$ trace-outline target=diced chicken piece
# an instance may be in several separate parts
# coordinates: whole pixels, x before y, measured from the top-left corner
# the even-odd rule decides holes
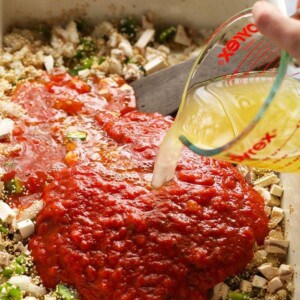
[[[275,196],[280,197],[283,195],[283,191],[284,191],[282,187],[276,184],[273,184],[270,189],[270,193]]]
[[[215,285],[213,289],[213,297],[212,295],[211,300],[226,300],[228,295],[229,289],[228,285],[224,283],[220,283],[216,285]]]
[[[112,57],[120,61],[124,60],[125,59],[125,55],[124,52],[120,49],[112,49],[111,52],[111,57]]]
[[[271,200],[271,195],[269,191],[267,189],[260,186],[255,186],[254,189],[261,195],[264,200],[266,205],[268,205]]]
[[[110,73],[114,74],[118,74],[121,75],[122,73],[122,65],[120,61],[114,58],[111,58],[110,65]]]
[[[79,42],[80,41],[76,23],[74,21],[70,21],[72,22],[69,22],[66,28],[64,29],[61,27],[55,27],[53,30],[54,34],[56,34],[60,37],[66,42],[70,42],[74,44],[78,44]]]
[[[294,272],[294,270],[292,266],[290,265],[285,264],[281,264],[279,268],[279,276],[281,280],[285,280],[289,279],[293,276]]]
[[[36,284],[31,283],[28,288],[28,293],[38,298],[39,298],[45,295],[46,293],[46,289],[44,287],[36,285]]]
[[[169,55],[171,53],[171,49],[167,46],[165,45],[161,45],[156,49],[162,53],[166,54],[164,55]]]
[[[53,55],[47,55],[49,56],[44,56],[44,65],[46,69],[48,72],[53,70],[54,66],[54,60],[52,56]]]
[[[129,58],[133,56],[133,50],[131,45],[129,41],[125,39],[120,43],[118,48],[124,52],[125,56],[129,57]]]
[[[11,141],[12,139],[12,134],[14,126],[14,124],[13,120],[6,118],[1,120],[0,121],[0,142],[7,141]]]
[[[0,251],[0,266],[4,266],[5,267],[9,265],[9,254],[6,252]]]
[[[274,267],[273,267],[271,263],[266,263],[257,268],[261,273],[265,277],[269,280],[273,279],[274,277],[278,276],[279,271],[278,268]]]
[[[256,265],[260,265],[265,262],[267,258],[267,254],[269,254],[264,250],[259,250],[255,252],[254,255],[253,261]]]
[[[142,16],[142,25],[143,29],[153,29],[154,27],[152,15],[151,13],[148,13]]]
[[[145,55],[147,61],[149,62],[153,60],[158,57],[163,57],[166,61],[168,57],[168,56],[165,52],[148,46],[147,48],[146,46],[146,50]]]
[[[252,290],[252,283],[246,280],[241,280],[240,285],[240,290],[243,292],[251,292]]]
[[[34,233],[35,227],[34,223],[29,219],[25,219],[17,223],[17,228],[20,232],[21,235],[24,239],[28,237]]]
[[[237,167],[236,167],[239,172],[245,177],[250,171],[250,168],[248,166],[242,165],[237,165]]]
[[[252,284],[255,287],[262,288],[266,286],[268,282],[265,278],[264,278],[260,276],[256,275],[253,277]]]
[[[115,32],[113,32],[110,36],[108,41],[107,42],[107,46],[111,48],[115,48],[119,46],[119,45],[124,39],[119,33]]]
[[[281,204],[281,203],[280,199],[272,195],[271,194],[271,199],[269,203],[267,204],[272,207],[273,207],[277,206],[278,208]]]
[[[119,88],[119,89],[124,92],[132,93],[130,92],[132,92],[132,88],[129,84],[125,83]]]
[[[33,202],[29,207],[28,207],[18,213],[17,218],[18,221],[26,220],[27,219],[31,219],[29,220],[35,219],[37,215],[43,207],[44,206],[44,202],[41,200]]]
[[[72,57],[74,56],[76,52],[76,48],[79,43],[79,35],[77,29],[76,23],[73,21],[71,21],[64,30],[62,27],[54,27],[52,31],[51,42],[52,47],[53,47],[58,54],[68,57]]]
[[[11,223],[15,216],[15,212],[11,209],[9,205],[4,202],[0,200],[0,219],[4,222]]]
[[[282,221],[284,216],[284,210],[278,207],[273,207],[271,215],[271,218],[269,224],[270,228],[274,228]]]
[[[18,117],[16,118],[20,118],[24,116],[23,109],[17,104],[12,102],[4,101],[0,101],[0,115]]]
[[[270,239],[265,241],[265,250],[269,253],[286,255],[289,245],[289,241],[285,240],[274,239]]]
[[[269,282],[267,286],[267,290],[272,294],[279,290],[279,289],[283,287],[283,283],[280,279],[279,277],[276,277],[274,278]]]
[[[283,240],[284,238],[283,234],[280,227],[279,227],[275,229],[274,229],[269,232],[269,238],[272,239],[276,239],[274,240],[278,239],[281,240],[279,239]]]
[[[141,75],[141,73],[139,67],[135,64],[128,64],[128,65],[124,67],[124,72],[123,70],[124,75],[124,79],[127,81],[135,80],[140,79]]]
[[[2,56],[2,63],[4,64],[8,64],[12,62],[14,58],[14,57],[11,53],[7,52],[4,52]]]
[[[90,74],[91,73],[90,69],[82,69],[84,70],[80,70],[78,73],[78,76],[81,78],[87,78]]]
[[[177,28],[176,34],[174,40],[174,42],[185,46],[190,46],[191,44],[191,40],[188,36],[185,29],[182,25],[178,25]]]
[[[153,40],[155,34],[155,30],[153,29],[146,29],[142,34],[139,39],[136,43],[135,45],[137,48],[144,49],[151,40]]]
[[[149,62],[144,66],[144,68],[148,75],[160,70],[161,70],[167,67],[168,66],[164,58],[162,57],[158,57]]]
[[[25,300],[39,300],[37,298],[30,296],[28,296],[23,299]]]
[[[18,250],[22,253],[28,255],[30,254],[28,253],[30,253],[28,249],[28,245],[26,245],[24,246],[22,242],[18,242],[17,247],[16,246],[17,250]]]
[[[255,186],[259,186],[264,187],[269,186],[273,184],[276,184],[280,182],[280,179],[274,174],[268,174],[256,180],[254,183]]]

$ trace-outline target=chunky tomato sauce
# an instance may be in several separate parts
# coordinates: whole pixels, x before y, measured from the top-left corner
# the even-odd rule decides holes
[[[176,170],[176,174],[173,180],[158,190],[152,190],[151,183],[154,162],[161,139],[173,121],[158,114],[146,114],[135,111],[135,100],[131,88],[120,78],[95,79],[87,84],[66,74],[45,75],[41,80],[20,84],[13,96],[13,101],[24,107],[24,116],[16,121],[12,145],[18,145],[20,150],[1,160],[6,163],[4,181],[17,177],[23,182],[26,193],[10,196],[16,206],[28,206],[32,200],[42,197],[46,205],[38,216],[35,236],[31,237],[30,246],[39,274],[47,287],[52,287],[61,282],[75,287],[83,300],[112,299],[124,300],[147,299],[206,299],[210,288],[227,277],[243,270],[252,257],[252,249],[255,242],[262,242],[268,231],[263,199],[248,185],[240,174],[228,163],[200,157],[185,149]]]

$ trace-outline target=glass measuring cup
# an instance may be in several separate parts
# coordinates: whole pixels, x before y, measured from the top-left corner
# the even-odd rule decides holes
[[[267,38],[260,34],[253,21],[251,10],[249,9],[230,19],[217,30],[197,60],[190,75],[183,95],[183,99],[175,122],[187,122],[183,127],[179,136],[180,141],[195,152],[201,155],[217,157],[227,161],[286,172],[300,172],[300,68],[296,67],[287,53],[282,51]],[[223,108],[232,120],[227,123],[240,122],[241,117],[245,119],[241,124],[235,125],[234,136],[225,133],[222,123],[212,128],[203,128],[203,115],[194,116],[190,106],[192,101],[200,101],[192,98],[190,92],[196,86],[210,92],[209,101],[219,101],[217,109],[227,101],[228,97],[232,98],[234,109],[229,106]],[[190,125],[186,120],[186,114],[192,113]],[[201,134],[202,130],[208,130],[208,134]],[[200,98],[207,94],[200,92]],[[213,143],[207,141],[214,138]],[[259,104],[257,98],[262,99]],[[212,122],[218,122],[217,118]]]
[[[281,50],[267,38],[259,33],[253,19],[251,9],[248,9],[231,18],[217,29],[197,59],[189,76],[183,95],[181,104],[174,123],[166,135],[161,145],[154,169],[153,186],[158,187],[172,178],[183,144],[196,153],[205,156],[210,156],[234,163],[239,163],[260,168],[269,168],[282,172],[300,172],[300,68],[294,65],[290,56],[285,52]]]

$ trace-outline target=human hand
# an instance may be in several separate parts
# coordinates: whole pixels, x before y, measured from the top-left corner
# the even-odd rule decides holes
[[[299,20],[285,16],[274,6],[264,1],[259,1],[254,4],[252,11],[255,21],[258,28],[261,33],[269,38],[283,49],[284,49],[300,64],[300,20]]]

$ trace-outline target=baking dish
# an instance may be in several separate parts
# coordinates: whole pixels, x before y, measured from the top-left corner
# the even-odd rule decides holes
[[[0,0],[0,40],[3,33],[13,24],[24,25],[37,21],[41,22],[57,20],[66,20],[75,17],[84,17],[92,23],[95,23],[100,20],[118,18],[124,15],[140,16],[145,12],[150,11],[154,14],[156,23],[160,24],[164,23],[167,24],[180,23],[196,28],[211,28],[216,26],[235,13],[251,5],[255,1],[221,0],[213,0],[209,1],[201,0],[195,0],[161,1],[157,0],[147,1],[139,1],[131,0],[123,1],[113,0],[108,2],[103,0],[93,1],[82,0],[70,1],[65,0],[63,1],[55,0],[51,1],[41,0],[26,0],[28,1],[14,0],[10,1],[4,0]],[[295,290],[294,299],[300,299],[300,282],[299,278],[300,266],[300,242],[298,238],[300,230],[300,196],[298,191],[300,183],[300,175],[286,174],[282,174],[281,177],[285,191],[283,199],[282,206],[286,214],[286,229],[287,237],[290,241],[289,258],[289,263],[295,266]]]

